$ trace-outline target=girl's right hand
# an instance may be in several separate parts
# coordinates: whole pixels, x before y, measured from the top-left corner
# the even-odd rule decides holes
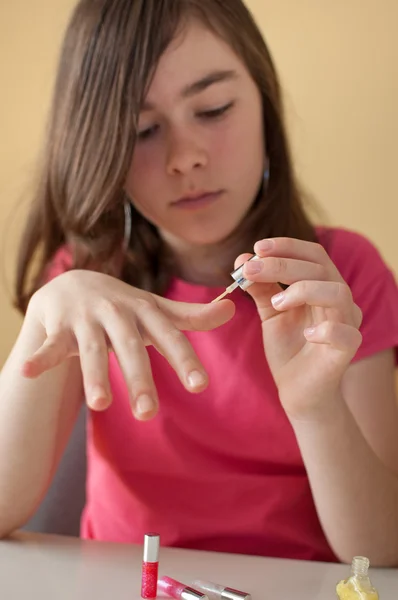
[[[158,396],[152,375],[149,358],[145,346],[152,345],[165,357],[176,372],[183,385],[191,392],[200,392],[207,386],[207,375],[204,368],[190,343],[182,331],[195,330],[209,331],[229,321],[234,316],[234,304],[228,300],[212,304],[195,304],[172,301],[133,287],[111,276],[91,271],[73,270],[58,276],[36,292],[29,303],[26,318],[33,319],[44,329],[46,340],[38,350],[25,361],[22,370],[25,377],[34,378],[55,367],[70,357],[79,355],[86,401],[90,408],[102,411],[112,402],[108,374],[108,352],[111,348],[117,357],[129,391],[132,410],[138,419],[148,419],[157,412]]]

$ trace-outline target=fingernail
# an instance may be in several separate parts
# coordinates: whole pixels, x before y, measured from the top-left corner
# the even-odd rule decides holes
[[[310,337],[313,336],[316,330],[316,328],[314,327],[309,327],[311,328],[306,328],[304,331],[304,333],[306,337]]]
[[[271,298],[272,305],[275,307],[281,306],[283,303],[285,299],[285,294],[282,292],[276,295]]]
[[[155,405],[152,399],[149,395],[142,395],[137,399],[136,406],[136,413],[139,415],[144,415],[153,411]]]
[[[270,239],[263,239],[265,240],[261,240],[256,243],[256,248],[261,251],[264,252],[270,251],[274,244],[274,240]]]
[[[89,399],[89,406],[95,409],[101,406],[102,405],[104,400],[107,400],[108,395],[107,394],[105,390],[102,386],[95,386],[94,388],[93,386]]]
[[[195,388],[202,386],[205,383],[206,379],[204,375],[199,371],[197,370],[193,370],[188,376],[188,382],[190,387]]]
[[[250,274],[255,274],[261,272],[263,268],[263,262],[260,260],[253,260],[245,263],[244,270],[245,273]]]
[[[23,376],[28,377],[31,375],[32,371],[34,372],[34,369],[32,369],[32,362],[29,360],[22,365],[21,370]]]

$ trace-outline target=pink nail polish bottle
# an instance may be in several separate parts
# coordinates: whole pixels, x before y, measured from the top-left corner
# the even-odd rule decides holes
[[[207,595],[196,590],[184,584],[169,577],[165,576],[159,579],[158,584],[159,590],[168,596],[177,600],[208,600]]]
[[[154,600],[157,595],[158,565],[159,558],[160,536],[155,533],[147,533],[144,538],[144,546],[142,568],[141,597],[145,600]]]
[[[245,592],[231,588],[221,585],[215,583],[196,580],[191,584],[196,588],[200,590],[208,596],[209,600],[251,600],[251,595]]]

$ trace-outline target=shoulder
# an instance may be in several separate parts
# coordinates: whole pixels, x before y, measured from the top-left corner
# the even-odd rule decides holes
[[[319,228],[317,232],[318,240],[324,247],[331,259],[350,288],[355,302],[361,308],[363,315],[361,330],[363,342],[356,356],[356,360],[375,354],[383,350],[398,347],[398,288],[393,272],[386,263],[377,247],[363,235],[353,231],[335,228]]]
[[[352,230],[342,228],[324,227],[318,227],[316,231],[319,243],[323,246],[345,280],[349,284],[361,280],[368,282],[384,275],[391,271],[375,244],[362,234]]]

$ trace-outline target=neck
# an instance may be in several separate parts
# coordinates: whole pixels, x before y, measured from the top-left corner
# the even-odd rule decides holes
[[[240,250],[232,248],[229,244],[196,245],[188,244],[181,240],[169,239],[169,236],[164,236],[164,240],[171,252],[175,269],[176,276],[188,282],[200,285],[204,285],[214,287],[223,287],[229,285],[232,281],[229,274],[234,268],[234,261]]]

